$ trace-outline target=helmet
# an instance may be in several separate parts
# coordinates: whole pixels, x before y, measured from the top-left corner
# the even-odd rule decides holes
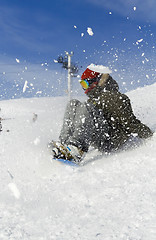
[[[100,65],[90,64],[87,68],[83,73],[81,77],[80,83],[83,88],[85,91],[85,93],[89,92],[91,90],[95,87],[96,87],[98,83],[101,78],[102,74],[106,74],[107,72],[107,74],[111,73],[111,70],[109,68],[102,65]]]

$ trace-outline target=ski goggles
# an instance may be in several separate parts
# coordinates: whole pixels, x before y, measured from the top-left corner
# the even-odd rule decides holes
[[[90,88],[91,84],[94,83],[98,83],[101,77],[101,73],[99,76],[91,79],[88,79],[80,80],[80,83],[83,89],[86,90],[89,88]]]
[[[89,82],[86,80],[80,80],[80,83],[83,89],[87,90],[89,87]]]

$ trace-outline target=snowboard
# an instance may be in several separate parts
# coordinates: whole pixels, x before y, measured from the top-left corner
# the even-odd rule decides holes
[[[80,163],[78,163],[73,160],[68,160],[61,158],[53,158],[54,161],[57,161],[63,164],[76,167],[80,166]]]

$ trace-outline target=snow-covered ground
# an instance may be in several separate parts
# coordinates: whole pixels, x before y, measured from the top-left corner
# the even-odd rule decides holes
[[[156,133],[151,139],[144,142],[140,147],[126,151],[116,153],[107,157],[101,156],[91,158],[97,153],[94,151],[86,155],[86,161],[92,159],[88,164],[78,167],[73,167],[62,164],[56,161],[51,161],[51,157],[46,144],[52,139],[58,139],[67,99],[59,97],[57,98],[49,98],[9,100],[0,102],[0,117],[3,117],[2,126],[3,130],[0,135],[0,240],[79,240],[92,240],[96,239],[105,240],[156,240]],[[156,84],[127,93],[131,99],[132,105],[135,113],[141,120],[155,131],[156,127]]]

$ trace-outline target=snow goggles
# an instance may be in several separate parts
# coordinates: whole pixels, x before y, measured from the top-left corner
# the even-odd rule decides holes
[[[89,88],[91,88],[89,87],[93,84],[91,83],[96,83],[100,80],[101,76],[101,73],[99,76],[91,79],[88,79],[80,80],[80,83],[83,89],[86,90]]]
[[[80,83],[83,89],[87,90],[89,87],[89,82],[86,80],[80,80]]]

